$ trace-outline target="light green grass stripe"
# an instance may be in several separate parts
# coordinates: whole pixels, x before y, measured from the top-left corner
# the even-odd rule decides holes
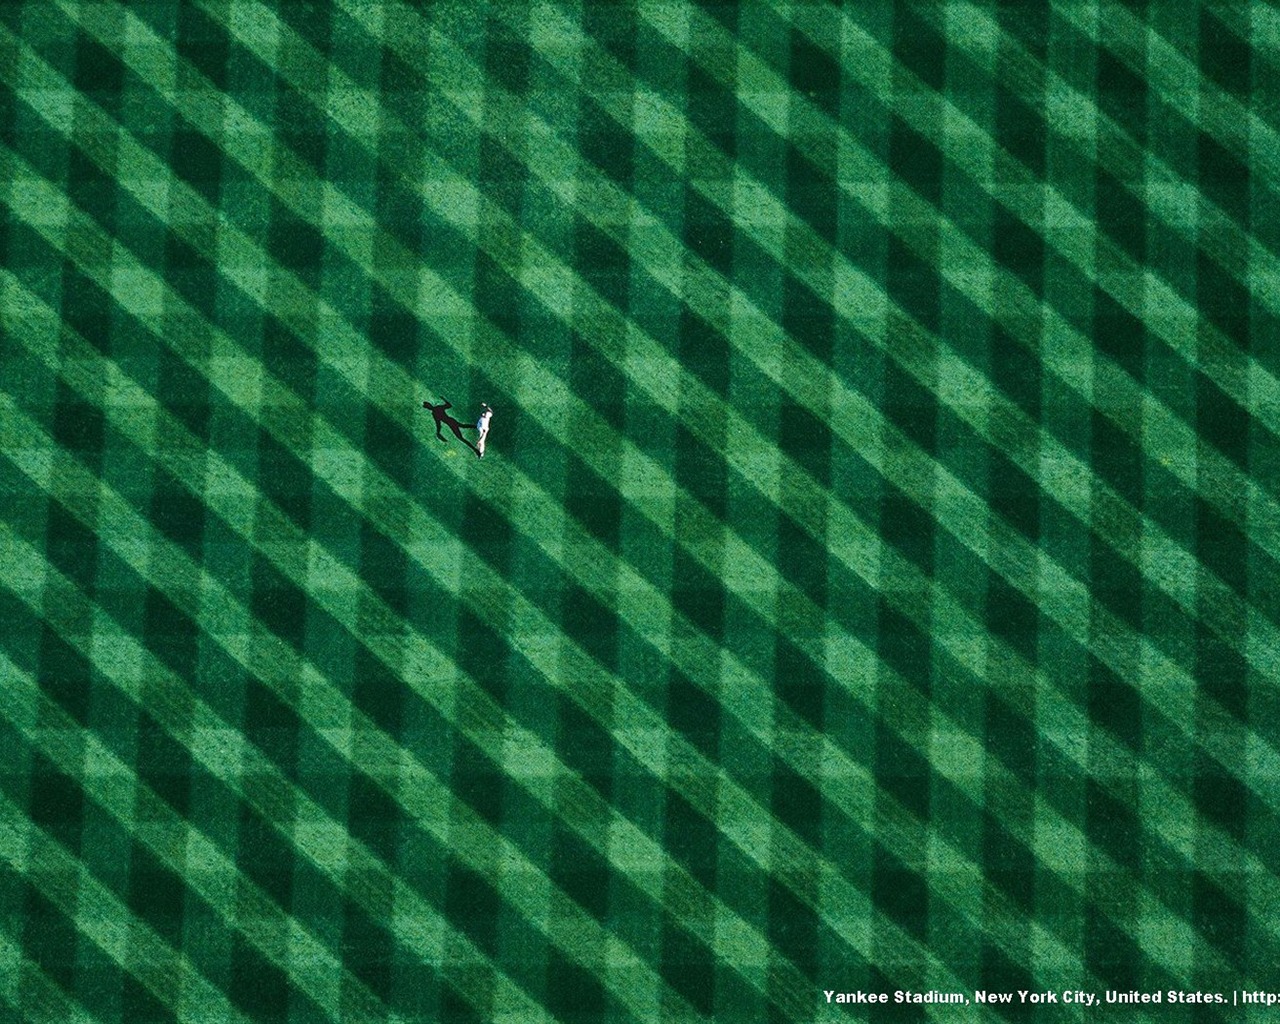
[[[1070,3],[1054,8],[1059,17],[1071,24],[1096,45],[1115,55],[1145,82],[1147,86],[1200,131],[1212,137],[1248,169],[1257,185],[1275,194],[1280,180],[1280,133],[1248,107],[1213,82],[1152,25],[1115,0],[1103,0],[1085,16]],[[1203,9],[1212,13],[1221,8],[1230,11],[1234,4],[1204,3]]]
[[[346,97],[346,99],[349,99],[349,97]]]
[[[762,691],[758,680],[744,681],[726,685],[726,690],[733,693],[750,693],[751,697],[747,707],[756,707],[767,713],[756,712],[755,719],[765,719],[760,729],[753,720],[746,719],[747,726],[767,744],[769,740],[769,719],[781,731],[801,738],[803,743],[811,743],[823,753],[818,763],[832,764],[834,775],[843,778],[857,779],[861,773],[851,771],[850,762],[838,752],[833,755],[829,742],[796,716],[770,699],[767,685]],[[401,19],[392,26],[387,26],[384,19],[387,9],[380,9],[378,17],[357,7],[350,11],[370,31],[382,31],[385,35],[375,35],[378,42],[393,48],[412,63],[417,64],[428,44],[433,63],[444,60],[462,60],[451,42],[437,33],[429,32],[410,15],[409,20]],[[865,808],[859,808],[841,800],[842,794],[831,792],[831,787],[824,784],[820,774],[813,770],[814,761],[804,758],[788,757],[789,751],[784,751],[779,754],[804,777],[811,779],[831,799],[858,820],[865,814]],[[539,141],[539,147],[544,150],[549,147],[565,149],[546,159],[550,166],[566,165],[573,153],[556,139],[551,129],[537,118],[526,114]],[[629,197],[617,193],[607,181],[592,175],[589,194],[595,197],[608,196],[610,201],[603,204],[603,209],[617,209],[631,201]],[[501,109],[504,102],[504,94],[490,83],[485,88],[485,106],[486,118],[491,114],[495,104]],[[810,642],[805,638],[798,638],[797,643],[808,652],[813,660],[821,667],[826,659],[821,650],[814,650],[822,645]],[[947,892],[947,887],[934,884],[935,890],[953,900],[968,913],[975,913],[973,905],[962,896]],[[355,86],[329,68],[326,78],[344,94]],[[303,51],[304,43],[290,37],[290,52],[296,59]],[[574,201],[574,189],[559,188],[562,199]],[[317,71],[310,67],[304,69],[299,65],[298,72],[314,79]],[[1012,929],[1007,933],[1012,949],[1016,944],[1016,929]],[[1007,902],[996,899],[988,905],[993,912]],[[957,882],[966,876],[950,864],[945,872],[957,871]],[[611,227],[610,218],[596,219],[606,229]],[[865,652],[859,652],[860,669],[866,667]],[[865,677],[865,671],[855,676],[845,673],[841,679]],[[509,146],[514,155],[521,158],[520,147]],[[287,29],[273,28],[272,32],[283,37]],[[1012,925],[1020,915],[1011,914],[1006,920]],[[1050,828],[1049,832],[1060,837],[1063,833],[1058,828]],[[476,117],[477,127],[484,127],[485,121]],[[563,184],[553,179],[549,182],[553,188]],[[731,563],[736,560],[726,552],[725,561]],[[903,737],[909,742],[919,742],[916,737]],[[342,125],[349,131],[355,131],[355,125]],[[722,702],[729,706],[730,698],[721,697]],[[509,114],[506,123],[517,123]],[[465,108],[475,116],[474,106]],[[855,802],[860,805],[865,802],[859,797]],[[910,836],[915,829],[907,829],[906,834]],[[744,714],[735,711],[741,721]],[[858,693],[859,699],[865,700],[865,695]],[[1080,884],[1078,878],[1073,880],[1076,886]],[[479,73],[474,69],[470,69],[472,75]],[[901,810],[896,804],[894,814]],[[769,618],[776,620],[773,615],[766,613]],[[1051,940],[1047,948],[1054,948]],[[877,828],[876,835],[883,834]],[[726,666],[725,671],[734,671]],[[465,79],[465,73],[458,77]]]
[[[91,601],[6,524],[0,523],[0,560],[13,570],[3,582],[116,686],[186,747],[197,761],[269,822],[343,892],[383,923],[405,949],[414,951],[424,965],[434,968],[461,997],[485,1015],[503,1008],[533,1022],[553,1019],[415,891],[384,867],[363,845],[288,779],[232,726],[221,719],[143,645]],[[243,640],[229,652],[254,672],[272,672],[272,663],[263,661],[261,646]],[[343,722],[320,728],[320,735],[354,745],[365,740]],[[149,550],[137,541],[130,547],[127,537],[110,537],[113,549],[123,557],[146,558]],[[493,978],[494,1006],[477,996],[474,971]],[[67,624],[88,619],[94,622],[94,635],[84,638]],[[367,768],[372,773],[395,773],[400,765],[383,763]],[[389,893],[394,912],[386,915],[383,894]],[[112,529],[105,516],[99,529]],[[292,678],[301,684],[309,681],[295,673]],[[12,406],[6,402],[5,417],[12,415]],[[365,879],[377,879],[378,885],[364,884]]]
[[[1031,229],[1042,235],[1041,223],[1051,216],[1059,228],[1049,241],[1053,249],[1095,283],[1272,432],[1280,434],[1280,381],[1269,367],[1253,359],[1151,269],[1138,264],[1103,233],[1089,214],[1077,209],[1057,188],[1043,182],[943,97],[938,100],[947,109],[947,134],[935,142],[962,168],[995,160],[995,174],[975,176],[976,183]],[[949,43],[963,48],[990,68],[998,83],[1037,108],[1045,107],[1047,127],[1085,159],[1105,167],[1169,228],[1208,254],[1261,301],[1280,311],[1280,261],[1156,156],[1141,149],[1087,96],[1038,62],[982,9],[965,5],[965,14],[942,22],[936,7],[919,5],[918,14],[940,26]],[[844,24],[849,48],[880,45],[847,17]],[[1129,434],[1140,439],[1140,419],[1102,410]],[[1241,280],[1239,269],[1241,251],[1247,252],[1253,271]],[[885,98],[891,109],[911,121],[912,109]],[[1099,261],[1119,271],[1099,275],[1094,267]],[[844,68],[857,79],[859,63],[846,60]],[[1150,187],[1146,174],[1160,175],[1163,187]],[[1196,217],[1187,218],[1187,202],[1195,202]],[[1206,500],[1213,500],[1213,492],[1202,486]],[[813,41],[830,49],[816,34]],[[894,74],[911,75],[899,66]]]
[[[400,1022],[358,978],[346,971],[340,959],[300,921],[279,906],[238,868],[237,864],[188,821],[179,815],[136,775],[132,767],[115,756],[106,745],[42,693],[34,679],[0,654],[0,673],[6,680],[5,715],[29,743],[79,784],[89,798],[114,817],[131,839],[145,846],[190,889],[211,905],[230,929],[240,933],[334,1021]],[[71,502],[58,498],[69,507],[94,484],[77,473],[69,484]],[[48,441],[37,434],[25,439],[37,447]],[[9,420],[21,424],[22,416]]]
[[[872,908],[866,896],[847,882],[826,860],[813,866],[814,853],[791,830],[785,829],[747,793],[686,741],[672,733],[666,723],[577,647],[568,643],[555,625],[466,549],[462,550],[465,577],[470,581],[466,597],[475,611],[493,626],[507,626],[506,605],[522,628],[511,638],[514,645],[550,684],[560,686],[593,717],[606,724],[615,716],[633,723],[630,731],[614,730],[614,737],[658,779],[684,796],[768,874],[786,872],[783,882],[795,885],[800,898],[814,900],[814,887],[794,881],[819,876],[846,916],[827,923],[868,959],[873,951],[893,950],[895,962],[905,964],[931,963],[931,955]],[[428,561],[429,553],[450,539],[425,513],[406,523],[404,512],[421,509],[372,466],[366,466],[363,500],[371,520],[445,587],[454,592],[457,582]],[[265,376],[246,380],[242,362],[227,364],[216,351],[235,348],[225,336],[204,323],[203,337],[213,333],[215,352],[208,365],[227,369],[215,385],[239,405],[245,402],[244,389],[263,392],[265,404],[294,409],[298,415],[276,417],[271,429],[283,443],[296,450],[297,439],[281,433],[281,422],[300,425],[309,413]],[[304,538],[271,547],[283,572],[295,577],[309,565],[333,579],[344,571],[317,545]],[[69,216],[62,196],[40,194],[49,186],[23,166],[21,195],[37,209],[57,204]],[[351,450],[326,422],[317,418],[309,435],[316,449],[346,453],[359,462],[364,456]],[[115,285],[114,297],[138,316],[136,294],[120,291],[116,276],[88,266],[85,270],[109,291]],[[234,528],[241,519],[246,530],[252,527],[251,503],[232,491],[233,503],[223,514]],[[131,263],[122,247],[116,247],[115,268],[127,267],[135,286],[148,281],[149,272]],[[326,481],[350,502],[352,481],[340,471],[330,469]],[[419,665],[401,655],[402,673],[431,675],[434,662]],[[27,222],[40,231],[42,223],[51,244],[61,245],[60,232],[48,229],[48,218],[37,215]],[[180,298],[165,290],[165,312],[173,319],[185,308]],[[221,496],[218,488],[204,487],[205,501]],[[81,236],[89,229],[82,215],[74,219]],[[874,938],[865,931],[868,921],[877,923]],[[724,813],[730,813],[733,827],[723,827]],[[960,982],[944,973],[948,986]],[[1,146],[0,155],[17,160]],[[164,288],[153,279],[146,287]],[[773,848],[760,843],[767,836]]]
[[[0,1000],[9,1005],[14,1015],[13,1020],[31,1024],[101,1024],[98,1020],[77,1003],[35,962],[27,957],[22,946],[0,925]],[[11,678],[12,663],[0,651],[0,678]]]
[[[0,412],[25,441],[4,453],[13,464],[82,522],[139,574],[194,620],[239,663],[278,694],[355,769],[371,778],[442,846],[490,881],[496,891],[571,959],[598,973],[619,999],[640,1016],[653,1010],[649,994],[660,999],[666,1015],[696,1021],[700,1016],[636,955],[558,889],[536,865],[457,797],[417,759],[362,714],[310,663],[282,650],[279,642],[228,590],[155,529],[115,491],[69,457],[58,460],[56,444],[6,396],[0,394]],[[160,412],[141,389],[115,388],[113,398],[130,398],[128,403],[95,401],[133,439],[156,451],[155,436],[164,437],[165,466],[200,497],[199,484],[223,497],[215,509],[226,518],[231,499],[240,507],[239,518],[257,521],[260,532],[276,540],[258,546],[272,560],[308,564],[305,557],[282,555],[281,534],[263,529],[263,499],[241,478],[231,479],[221,459],[200,471],[205,457],[197,440],[169,420],[159,432]],[[365,850],[360,870],[372,870],[384,885],[409,891],[393,870]],[[385,605],[372,610],[365,604],[362,614],[386,622],[398,621]],[[301,852],[306,852],[298,829],[273,821]],[[325,584],[341,594],[354,592],[349,580],[328,577]],[[343,825],[326,818],[317,825],[330,835],[343,831]],[[93,378],[79,380],[79,388],[87,397],[93,392]],[[395,660],[396,670],[417,672],[418,666]],[[379,1017],[372,1005],[361,1009],[361,1019]],[[375,918],[385,920],[386,912],[369,907]],[[384,647],[397,646],[393,635],[383,640]],[[267,936],[266,956],[277,955]]]
[[[174,950],[152,928],[140,920],[74,856],[31,821],[4,794],[0,792],[0,863],[30,884],[71,921],[82,936],[95,944],[104,954],[174,1012],[178,1020],[195,1024],[249,1023],[222,991],[208,981],[182,952]],[[31,547],[16,541],[7,524],[0,522],[0,563],[6,566],[0,585],[20,595],[36,615],[41,615],[46,566]]]
[[[889,309],[895,331],[892,342],[880,343],[885,351],[996,449],[1003,451],[1058,503],[1138,569],[1142,576],[1177,602],[1190,617],[1201,619],[1229,645],[1270,678],[1280,679],[1280,628],[1253,608],[1165,532],[1094,474],[1093,470],[995,388],[992,383],[880,294],[874,300]],[[991,565],[993,560],[984,553],[985,530],[968,540],[959,520],[989,516],[1003,533],[1002,542],[1016,535],[985,501],[943,470],[936,470],[933,483],[915,496],[920,504]],[[984,264],[999,284],[1002,299],[1019,287],[1026,302],[1035,302],[1034,296],[978,247],[943,225],[941,243],[927,242],[928,251],[956,249],[955,266],[949,256],[939,266],[944,275],[957,278],[993,321],[1001,318],[1002,303],[995,302],[991,288],[973,288],[971,267]],[[714,62],[700,53],[695,58],[727,87],[735,82],[748,98],[786,87],[778,77],[739,48],[736,62]],[[834,404],[833,425],[856,447],[857,430],[868,433],[875,408],[847,387]],[[861,274],[792,215],[786,231],[804,235],[841,267],[837,274]],[[931,469],[929,456],[898,432],[894,451],[918,464],[917,473]],[[856,325],[848,291],[837,285],[831,301],[838,312]],[[901,214],[892,219],[904,237],[927,223]],[[947,520],[941,513],[951,500],[935,494],[934,486],[951,489],[959,519]],[[784,206],[766,196],[758,199],[770,219],[789,216]],[[786,131],[773,104],[759,103],[780,135]],[[1042,310],[1011,318],[1010,330],[1023,330]],[[695,16],[699,33],[722,33],[707,15]],[[1083,336],[1070,339],[1077,354],[1097,356]],[[1215,503],[1231,508],[1237,521],[1242,516],[1227,492],[1218,493]],[[818,289],[824,281],[808,273],[803,260],[795,272]],[[817,154],[808,133],[797,132],[797,147]],[[766,244],[772,235],[749,224],[741,229]],[[683,44],[672,24],[662,26],[674,46]],[[1018,536],[1019,557],[1027,557],[1033,546]],[[1194,474],[1197,445],[1183,451]],[[732,218],[732,204],[722,195],[720,206]],[[1154,397],[1143,391],[1144,405],[1159,404]],[[911,494],[913,489],[887,473],[887,477]],[[841,127],[828,120],[829,130],[849,136]],[[923,253],[926,242],[916,233],[916,245]],[[1245,628],[1260,635],[1240,640]],[[942,216],[930,206],[927,213],[940,222]],[[1076,375],[1092,360],[1075,363]],[[775,257],[786,257],[774,241]],[[1042,346],[1025,343],[1039,354]],[[1140,389],[1130,381],[1129,392]],[[810,386],[824,389],[824,381]]]

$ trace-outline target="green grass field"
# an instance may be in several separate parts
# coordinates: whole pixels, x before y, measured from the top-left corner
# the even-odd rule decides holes
[[[1124,1019],[1226,1021],[1272,1017],[1240,993],[1280,991],[1280,593],[1280,16],[1269,4],[923,3],[459,2],[248,0],[14,0],[0,5],[0,1022],[498,1022]],[[483,461],[421,408],[444,397],[464,425],[494,407]],[[887,993],[886,1006],[850,1005],[835,993]],[[1162,994],[1158,1005],[1107,1001],[1129,992]]]

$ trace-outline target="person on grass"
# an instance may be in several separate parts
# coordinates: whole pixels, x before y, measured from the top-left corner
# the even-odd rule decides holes
[[[478,431],[478,438],[476,446],[478,455],[483,458],[485,450],[490,421],[493,415],[491,407],[486,403],[482,403],[482,412],[477,422],[476,427]]]

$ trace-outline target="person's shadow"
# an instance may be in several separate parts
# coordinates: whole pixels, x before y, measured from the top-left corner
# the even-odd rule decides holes
[[[446,412],[453,406],[447,399],[442,399],[441,404],[434,405],[427,401],[423,401],[422,405],[432,413],[435,424],[437,439],[443,442],[448,441],[442,434],[441,426],[448,426],[456,437],[466,445],[480,458],[481,453],[478,448],[462,435],[461,429],[477,429],[475,425],[461,424]]]

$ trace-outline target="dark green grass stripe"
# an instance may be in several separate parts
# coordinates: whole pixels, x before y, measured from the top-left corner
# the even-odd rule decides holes
[[[0,559],[12,570],[3,583],[113,683],[190,751],[194,759],[270,823],[340,889],[385,924],[402,945],[438,974],[482,1015],[494,1004],[516,1008],[530,1020],[548,1021],[553,1019],[465,936],[452,927],[426,900],[383,866],[346,828],[333,820],[231,726],[222,720],[157,658],[102,611],[5,524],[0,524]],[[230,651],[265,676],[273,666],[261,664],[264,646],[240,643],[243,649]],[[96,624],[92,637],[79,635],[73,624],[88,617]],[[386,918],[384,893],[389,893],[396,912]],[[371,770],[396,772],[398,763],[374,765]],[[340,725],[336,730],[350,743],[352,731]],[[138,546],[133,558],[146,558],[146,550]],[[289,678],[295,682],[309,682],[290,671]]]
[[[1280,133],[1248,107],[1207,78],[1193,60],[1182,54],[1150,21],[1119,3],[1108,1],[1100,5],[1099,18],[1085,17],[1069,3],[1054,9],[1095,45],[1114,55],[1145,81],[1148,88],[1185,119],[1192,128],[1213,138],[1256,178],[1259,187],[1275,194],[1280,191]],[[1203,4],[1205,11],[1233,5]],[[1106,32],[1098,27],[1105,18]]]
[[[645,993],[659,993],[667,1014],[691,1021],[700,1018],[676,993],[664,989],[639,958],[590,919],[513,846],[456,797],[413,756],[359,712],[307,662],[296,664],[293,656],[280,657],[278,641],[216,581],[167,540],[113,490],[67,457],[46,482],[39,479],[58,448],[4,396],[0,396],[0,410],[26,443],[7,452],[9,460],[91,529],[136,571],[185,612],[249,671],[273,689],[356,770],[366,773],[447,850],[489,879],[495,890],[572,959],[595,971],[640,1018],[653,1009]],[[193,467],[182,458],[199,452],[199,442],[169,421],[165,438],[170,467],[189,483]],[[408,888],[393,872],[366,852],[361,856],[388,887]],[[145,396],[131,393],[132,435],[145,428]],[[249,494],[236,499],[261,522],[264,502],[243,480]],[[81,497],[96,491],[93,514]],[[331,833],[343,826],[325,818],[322,827]],[[352,752],[349,735],[359,735],[359,756]],[[352,1006],[365,1017],[378,1015],[371,1007]],[[324,583],[340,587],[343,581],[328,579]],[[269,956],[279,952],[268,945],[264,950]],[[335,737],[332,723],[343,723]],[[279,826],[290,839],[287,823]],[[203,484],[207,471],[196,474]],[[295,833],[293,843],[304,851]],[[280,775],[276,785],[288,785]]]
[[[171,808],[94,734],[79,727],[69,714],[42,693],[35,679],[4,658],[6,718],[30,745],[80,784],[88,797],[109,813],[135,842],[145,846],[189,888],[215,909],[228,928],[241,934],[268,960],[276,966],[333,1021],[394,1021],[379,998],[347,970],[331,949],[248,878],[216,844]],[[68,481],[72,503],[84,496],[76,492],[83,481]],[[80,776],[86,762],[94,765],[93,777]],[[39,439],[28,435],[28,444],[39,444]],[[110,776],[110,784],[102,784],[99,776]]]
[[[1058,190],[1039,181],[1030,170],[998,146],[990,150],[997,163],[996,179],[1013,187],[1001,187],[976,179],[997,201],[1031,229],[1036,231],[1045,205],[1038,194],[1053,202],[1053,212],[1062,229],[1049,240],[1056,251],[1141,321],[1143,325],[1276,437],[1280,437],[1280,381],[1271,368],[1252,358],[1220,329],[1204,320],[1197,308],[1149,269],[1140,266],[1098,228],[1091,216],[1079,210]],[[1085,95],[1074,89],[1051,70],[1037,66],[1031,73],[1020,71],[1016,58],[1028,59],[1024,47],[997,28],[991,28],[1000,41],[1003,55],[995,70],[998,82],[1038,109],[1044,96],[1027,82],[1043,80],[1053,91],[1057,121],[1061,123],[1095,125],[1098,141],[1086,149],[1068,133],[1056,136],[1087,160],[1097,160],[1172,230],[1207,252],[1230,275],[1239,267],[1239,252],[1249,252],[1249,262],[1274,280],[1280,272],[1280,263],[1200,194],[1197,220],[1188,226],[1183,203],[1159,189],[1145,190],[1133,170],[1157,159],[1141,149]],[[981,55],[988,35],[975,39],[969,33],[994,24],[987,13],[975,10],[972,21],[948,21],[947,41]],[[1239,283],[1254,296],[1280,310],[1275,288],[1255,288],[1247,278]],[[1098,260],[1123,272],[1099,276],[1092,270]],[[926,4],[917,11],[936,23],[937,13]],[[871,38],[849,23],[860,44]],[[987,149],[975,125],[975,144]],[[967,126],[957,110],[956,130]],[[850,61],[845,68],[856,76],[858,66]]]
[[[1212,84],[1219,96],[1230,100],[1267,128],[1273,138],[1280,134],[1280,119],[1271,90],[1274,80],[1268,69],[1280,66],[1280,12],[1272,5],[1263,1],[1238,4],[1206,4],[1196,7],[1195,16],[1198,20],[1197,37],[1193,44],[1168,31],[1160,32],[1163,46],[1175,49],[1181,57],[1197,67],[1200,76]],[[1274,176],[1263,187],[1274,189]],[[1216,113],[1224,117],[1221,103]],[[1240,130],[1228,125],[1227,132]],[[1247,157],[1242,162],[1248,166],[1252,163]],[[1152,30],[1161,31],[1153,23]]]
[[[168,945],[151,927],[142,922],[74,856],[31,821],[4,794],[0,792],[0,862],[24,880],[71,921],[77,931],[144,986],[161,1003],[172,1008],[178,1020],[211,1024],[234,1021],[247,1024],[247,1020],[217,987],[211,984],[184,954]],[[6,525],[0,523],[0,545],[6,571],[0,586],[25,596],[38,608],[42,598],[44,574],[41,561],[29,547],[25,550],[35,558],[19,558],[12,548],[13,536]],[[4,668],[10,663],[0,654]]]
[[[0,1000],[11,1008],[14,1022],[27,1022],[31,1024],[101,1024],[98,1020],[67,994],[37,963],[26,956],[20,942],[10,935],[4,926],[0,926]],[[11,679],[11,666],[0,653],[0,678]]]
[[[1049,495],[1106,542],[1193,618],[1201,618],[1231,647],[1272,678],[1280,678],[1280,662],[1265,652],[1280,645],[1280,631],[1271,619],[1253,617],[1248,603],[1155,523],[1097,477],[1090,468],[991,385],[988,378],[959,359],[949,347],[928,336],[923,327],[902,315],[899,326],[922,336],[907,345],[900,331],[886,348],[891,356],[943,401],[997,451],[1003,451]],[[913,230],[922,253],[936,249],[936,242],[926,242],[921,227],[927,216],[942,217],[930,206],[919,218],[900,218],[902,234]],[[736,63],[707,66],[724,84],[742,83],[749,72],[741,58]],[[975,261],[991,262],[971,243],[964,250],[964,268],[953,272],[977,300],[967,269]],[[993,273],[1001,285],[1002,298],[1018,287],[1028,303],[1037,301],[1028,289],[997,268]],[[1215,503],[1241,521],[1242,510],[1235,500],[1236,491],[1217,491]],[[1130,382],[1139,409],[1159,404],[1153,395]],[[1038,317],[1031,310],[1010,319],[1009,328],[1023,330]],[[782,88],[784,84],[773,75],[758,82],[760,95]],[[1258,645],[1241,636],[1242,622],[1263,632]],[[998,320],[1003,302],[994,302],[985,288],[987,314]],[[798,145],[820,156],[807,141],[813,134],[800,132]],[[1194,474],[1194,454],[1200,446],[1182,449]],[[1088,351],[1088,341],[1079,336],[1076,351]],[[1280,518],[1280,507],[1267,500],[1273,516]],[[1029,339],[1025,343],[1034,354],[1042,347]],[[929,491],[917,498],[928,511]],[[1244,479],[1238,473],[1232,482],[1243,486]],[[1076,374],[1089,364],[1074,363]],[[1090,401],[1097,382],[1089,381]],[[857,419],[865,419],[867,412],[859,408]],[[813,245],[825,245],[813,234]]]

